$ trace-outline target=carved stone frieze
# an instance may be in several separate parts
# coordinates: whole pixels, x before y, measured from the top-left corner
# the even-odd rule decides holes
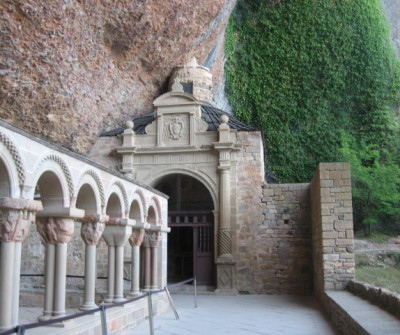
[[[144,239],[145,234],[145,230],[143,229],[134,229],[132,232],[132,234],[129,239],[129,242],[131,246],[140,246],[142,243]]]
[[[53,244],[60,243],[67,243],[69,242],[74,231],[74,220],[70,218],[62,218],[44,217],[40,217],[36,222],[38,231],[45,242]]]
[[[86,245],[97,245],[102,235],[105,228],[105,223],[101,222],[86,222],[82,224],[81,232],[81,236]]]

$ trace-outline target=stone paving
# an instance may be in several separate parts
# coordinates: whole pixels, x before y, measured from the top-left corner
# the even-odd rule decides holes
[[[165,314],[154,317],[154,325],[155,335],[169,335],[173,334],[180,335],[213,335],[230,334],[235,335],[260,334],[321,335],[332,335],[336,333],[333,327],[323,314],[319,306],[313,297],[252,295],[224,296],[202,295],[198,297],[198,308],[194,309],[194,299],[192,295],[174,294],[172,297],[176,305],[180,320],[176,320],[172,308]],[[150,331],[149,322],[145,321],[131,334],[142,335],[148,335]]]

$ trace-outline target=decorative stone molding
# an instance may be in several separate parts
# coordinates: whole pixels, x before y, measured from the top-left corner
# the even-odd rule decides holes
[[[199,132],[206,132],[209,126],[208,123],[201,119],[201,117],[199,114],[198,116],[196,115],[197,116],[195,120],[196,126],[196,131]]]
[[[36,222],[38,231],[46,243],[56,244],[59,243],[68,243],[70,240],[74,231],[74,220],[70,218],[39,217]]]
[[[129,210],[128,203],[128,199],[126,191],[124,185],[119,181],[115,182],[115,184],[121,191],[123,198],[124,203],[125,211],[127,211]]]
[[[19,242],[23,241],[27,235],[30,229],[30,225],[34,223],[36,214],[37,211],[42,210],[42,206],[41,202],[32,200],[7,198],[0,198],[0,241],[3,242],[11,242],[9,241]]]
[[[231,247],[232,243],[231,230],[228,228],[224,228],[226,229],[220,229],[219,232],[219,247],[218,254],[219,256],[224,255],[230,255],[231,253]]]
[[[156,133],[156,123],[157,125],[156,121],[153,121],[153,122],[145,127],[145,130],[146,134],[151,135],[155,135]]]
[[[140,189],[139,189],[135,191],[135,195],[136,193],[139,197],[141,201],[141,208],[143,209],[144,217],[144,221],[146,221],[147,214],[148,210],[148,206],[147,203],[146,198],[142,190]]]
[[[95,181],[98,188],[100,197],[101,205],[103,208],[106,204],[105,199],[105,194],[103,185],[101,180],[97,173],[93,170],[88,170],[81,176],[80,180],[80,182],[85,175],[90,175]],[[81,184],[79,181],[79,185]]]
[[[133,229],[132,234],[129,239],[129,242],[131,246],[141,246],[142,243],[144,239],[145,234],[145,230],[143,229]]]
[[[67,183],[70,196],[71,197],[75,194],[74,191],[74,187],[71,174],[69,169],[67,165],[62,158],[55,154],[52,154],[47,156],[39,163],[38,169],[42,166],[45,161],[51,160],[57,163],[61,168],[66,178]]]
[[[13,143],[4,133],[0,132],[0,140],[6,147],[10,153],[13,159],[16,166],[20,185],[25,183],[25,170],[21,156],[19,152]]]

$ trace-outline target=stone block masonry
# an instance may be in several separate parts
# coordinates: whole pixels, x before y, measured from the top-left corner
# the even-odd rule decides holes
[[[347,163],[321,163],[316,172],[311,183],[311,195],[313,246],[314,279],[315,293],[317,297],[322,297],[324,291],[331,290],[344,290],[350,280],[354,279],[355,265],[355,259],[353,251],[353,227],[351,186],[350,165]]]
[[[267,294],[295,294],[308,295],[312,294],[312,260],[310,209],[309,190],[309,184],[271,184],[263,187],[264,221],[258,226],[258,240],[260,241],[258,257],[260,269],[265,271],[263,289]]]

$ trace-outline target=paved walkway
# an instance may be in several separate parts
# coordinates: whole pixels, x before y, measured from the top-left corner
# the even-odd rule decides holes
[[[194,309],[194,299],[192,295],[174,294],[172,297],[176,305],[180,320],[176,320],[172,309],[162,315],[154,317],[154,323],[155,335],[175,334],[180,335],[213,335],[230,334],[237,335],[272,334],[309,335],[319,334],[324,335],[331,335],[336,334],[331,324],[324,316],[315,299],[311,297],[250,295],[226,296],[202,295],[198,296],[198,308]],[[146,335],[150,333],[149,322],[145,321],[131,334],[140,335]]]

